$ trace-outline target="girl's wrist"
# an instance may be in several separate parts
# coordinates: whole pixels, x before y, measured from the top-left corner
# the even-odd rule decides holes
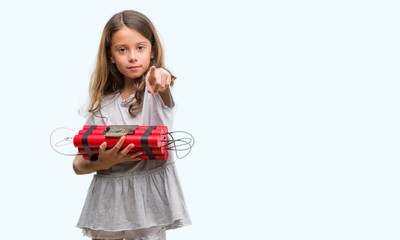
[[[101,163],[97,160],[94,161],[90,160],[85,160],[85,168],[87,173],[91,173],[101,170],[101,166],[99,166],[99,163]]]
[[[170,93],[168,92],[169,88],[169,87],[164,88],[166,89],[161,89],[157,92],[162,93]]]

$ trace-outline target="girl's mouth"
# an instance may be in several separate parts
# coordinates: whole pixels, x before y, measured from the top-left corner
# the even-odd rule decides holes
[[[133,71],[139,69],[139,66],[132,66],[127,68],[130,70]]]

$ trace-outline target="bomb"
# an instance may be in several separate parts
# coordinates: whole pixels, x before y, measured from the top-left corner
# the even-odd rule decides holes
[[[140,157],[144,160],[166,160],[168,157],[168,151],[165,146],[168,144],[168,126],[149,126],[127,125],[85,125],[73,139],[73,145],[77,148],[79,153],[82,154],[83,158],[89,160],[97,160],[97,156],[99,152],[99,147],[103,142],[107,142],[107,148],[109,149],[115,146],[121,137],[125,135],[125,140],[121,148],[122,149],[130,144],[134,144],[135,146],[130,152],[142,151],[144,153]]]

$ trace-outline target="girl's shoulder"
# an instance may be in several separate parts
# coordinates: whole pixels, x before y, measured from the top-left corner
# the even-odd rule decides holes
[[[118,99],[119,95],[120,96],[119,92],[115,92],[117,93],[113,93],[105,96],[102,101],[102,105],[104,103],[108,103],[113,102]]]
[[[117,101],[120,96],[119,93],[115,93],[108,95],[104,97],[101,101],[101,109],[103,109],[111,106]]]

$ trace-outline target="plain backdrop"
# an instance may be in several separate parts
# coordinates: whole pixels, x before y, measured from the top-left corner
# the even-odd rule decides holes
[[[377,0],[296,1],[292,0],[270,1],[134,1],[30,1],[1,1],[0,6],[0,86],[1,122],[0,139],[2,148],[0,171],[0,237],[6,239],[85,239],[76,225],[92,175],[78,176],[72,172],[72,157],[59,155],[50,148],[49,135],[56,128],[64,126],[78,131],[86,120],[78,112],[87,101],[89,79],[94,67],[101,34],[105,24],[113,14],[126,9],[138,10],[151,18],[160,35],[165,49],[167,67],[178,77],[173,90],[176,103],[174,129],[191,132],[197,143],[189,156],[176,162],[186,201],[193,222],[192,226],[168,232],[168,239],[180,240],[227,239],[309,240],[400,239],[400,209],[399,115],[400,7],[399,1]],[[74,136],[73,132],[66,131],[63,136]],[[71,145],[67,152],[76,152]]]

